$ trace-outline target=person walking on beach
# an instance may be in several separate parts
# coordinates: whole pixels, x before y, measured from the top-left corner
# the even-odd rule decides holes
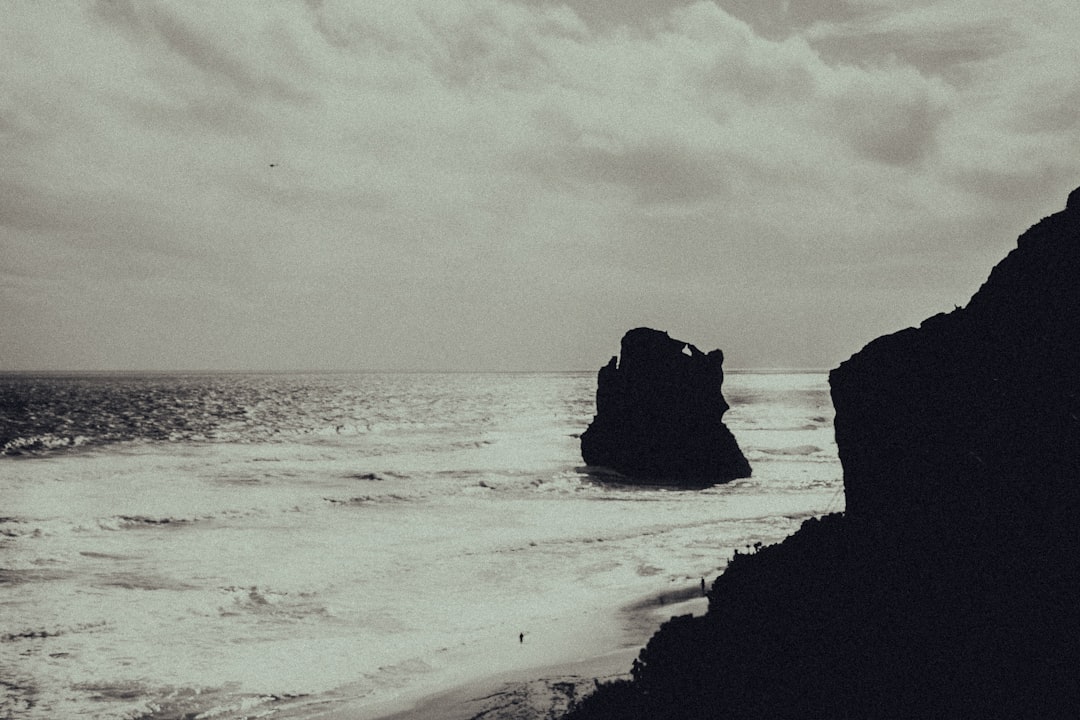
[[[523,644],[524,634],[522,631],[520,634],[519,632],[519,643]]]
[[[703,596],[707,595],[706,588],[706,583],[704,578],[702,576],[701,581],[701,591]]]

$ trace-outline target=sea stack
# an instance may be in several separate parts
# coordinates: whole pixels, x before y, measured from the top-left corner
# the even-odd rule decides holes
[[[719,349],[704,353],[689,343],[671,338],[666,332],[643,327],[628,331],[621,340],[621,359],[616,355],[598,374],[596,417],[581,437],[582,458],[587,465],[605,467],[634,480],[679,485],[708,485],[751,476],[751,469],[735,439],[721,419],[729,407],[722,394],[723,354]]]
[[[651,639],[633,667],[633,681],[606,684],[570,716],[576,720],[682,718],[973,718],[1074,717],[1080,704],[1080,357],[1080,188],[1070,195],[1065,209],[1031,226],[966,306],[873,341],[829,374],[846,496],[846,512],[810,520],[784,542],[733,558],[710,591],[706,615],[672,619]]]

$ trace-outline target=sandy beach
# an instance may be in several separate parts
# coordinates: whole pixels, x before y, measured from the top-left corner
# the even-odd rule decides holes
[[[487,720],[527,720],[559,716],[576,701],[592,692],[596,683],[628,677],[630,668],[640,649],[660,625],[672,616],[704,613],[708,603],[695,584],[640,598],[612,612],[609,623],[597,622],[594,631],[583,638],[578,630],[573,642],[545,644],[536,653],[515,663],[497,658],[468,667],[463,666],[420,691],[407,691],[396,697],[373,703],[370,698],[337,702],[323,701],[326,710],[319,711],[308,705],[303,707],[303,717],[324,720],[469,720],[483,716]],[[561,637],[565,632],[556,623],[533,634]],[[518,649],[523,650],[537,639],[527,635]]]
[[[470,720],[481,716],[493,720],[527,720],[557,716],[566,710],[576,701],[592,692],[596,683],[630,676],[628,672],[638,652],[638,648],[626,648],[589,659],[530,670],[518,670],[482,678],[420,698],[396,703],[406,708],[383,714],[389,707],[375,707],[357,714],[328,715],[343,720]]]

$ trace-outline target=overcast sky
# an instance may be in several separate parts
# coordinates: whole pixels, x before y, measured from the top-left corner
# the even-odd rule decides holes
[[[3,2],[0,8],[0,369],[596,369],[615,353],[625,330],[646,324],[727,356],[725,367],[833,367],[872,339],[966,302],[1022,231],[1063,204],[1080,179],[1080,11],[1075,0],[884,0],[554,1],[463,0],[340,2],[334,0]]]

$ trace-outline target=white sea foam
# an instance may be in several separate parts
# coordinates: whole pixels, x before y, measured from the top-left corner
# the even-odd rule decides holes
[[[0,493],[6,502],[0,524],[0,674],[5,684],[0,715],[28,719],[68,717],[244,717],[289,707],[292,718],[337,702],[377,702],[473,673],[534,666],[630,641],[614,610],[641,596],[684,589],[718,573],[736,548],[781,539],[810,515],[843,508],[825,384],[822,376],[729,375],[725,384],[733,406],[726,419],[754,464],[754,478],[695,492],[600,483],[582,474],[577,438],[592,416],[593,374],[584,375],[393,377],[382,389],[386,404],[336,397],[330,423],[261,443],[265,428],[230,429],[234,442],[123,442],[37,458],[0,460]],[[337,419],[354,414],[373,419],[368,429],[336,431]],[[283,427],[300,427],[284,401],[274,403]],[[303,398],[304,412],[316,416],[315,400]],[[255,404],[236,420],[267,410]]]

